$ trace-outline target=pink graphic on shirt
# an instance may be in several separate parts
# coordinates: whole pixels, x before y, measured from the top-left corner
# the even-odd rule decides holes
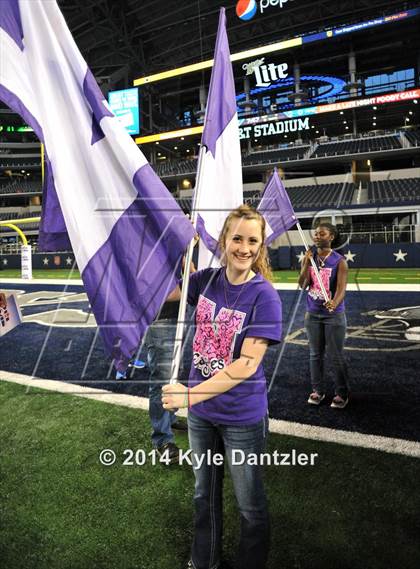
[[[246,314],[243,312],[222,307],[215,318],[216,304],[202,295],[200,295],[196,311],[196,331],[193,343],[193,357],[194,367],[199,370],[206,379],[232,363],[235,339],[237,334],[241,333]]]
[[[0,308],[0,325],[1,327],[5,327],[7,322],[9,322],[10,318],[10,316],[9,312],[6,307],[4,308]]]
[[[312,266],[310,268],[310,284],[308,294],[315,300],[320,300],[325,301],[324,296],[321,289],[319,284],[318,279]],[[321,279],[329,298],[331,298],[330,291],[330,279],[332,272],[332,268],[320,268],[319,271]]]

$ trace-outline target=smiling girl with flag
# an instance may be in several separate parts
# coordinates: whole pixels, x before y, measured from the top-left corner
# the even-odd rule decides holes
[[[263,216],[248,206],[240,206],[227,217],[219,239],[222,267],[205,269],[191,275],[188,288],[188,302],[195,307],[196,332],[193,342],[193,358],[188,387],[178,384],[164,386],[162,400],[165,409],[189,407],[188,421],[190,445],[195,458],[195,527],[190,566],[199,569],[219,567],[222,548],[223,477],[224,467],[210,459],[197,467],[199,456],[224,455],[232,478],[241,518],[241,531],[237,563],[237,567],[243,569],[263,569],[266,563],[269,545],[269,517],[260,464],[248,464],[246,457],[264,452],[268,435],[267,390],[262,361],[268,345],[280,342],[282,323],[280,298],[268,279],[270,275],[267,250],[264,244],[265,222]],[[244,451],[244,464],[232,464],[233,451]],[[179,286],[171,295],[171,301],[180,298]]]

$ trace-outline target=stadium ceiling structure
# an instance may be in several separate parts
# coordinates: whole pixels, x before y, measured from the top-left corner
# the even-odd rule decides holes
[[[225,5],[231,54],[338,27],[359,24],[420,7],[420,0],[287,0],[282,8],[271,6],[248,21],[241,20],[235,12],[237,1],[208,0],[67,0],[57,0],[78,46],[106,96],[109,91],[133,86],[134,79],[211,59],[213,55],[220,7]],[[345,83],[351,93],[351,79],[349,69],[349,54],[354,51],[356,62],[356,80],[362,86],[357,97],[365,97],[364,82],[370,75],[388,74],[409,67],[414,71],[413,87],[420,85],[420,37],[418,33],[419,16],[388,25],[359,28],[357,32],[334,37],[332,41],[306,43],[280,52],[272,61],[287,61],[291,78],[295,64],[300,66],[302,75],[315,80],[303,87],[313,91],[319,88],[316,78],[325,76]],[[156,134],[198,124],[202,118],[211,69],[140,86],[141,101],[141,135]],[[380,107],[377,126],[372,122],[376,114],[362,108],[356,112],[360,129],[395,127],[404,124],[412,103]],[[315,134],[344,134],[344,120],[348,121],[348,130],[352,131],[352,115],[349,111],[345,117],[338,117],[333,114],[326,115],[312,126]],[[200,139],[195,138],[164,145],[170,156],[174,156],[173,144],[191,153]],[[20,126],[22,122],[19,116],[0,104],[0,112],[3,124]],[[244,76],[241,60],[234,70],[237,96],[244,96]],[[15,136],[3,132],[0,139],[11,141],[31,141],[35,139],[30,133]],[[397,91],[407,88],[391,82],[387,90]],[[281,87],[287,98],[293,87]],[[190,116],[190,124],[184,118],[184,114]]]
[[[111,88],[122,78],[128,86],[134,78],[211,58],[213,53],[220,7],[225,5],[227,14],[229,39],[232,52],[262,45],[340,24],[348,24],[418,6],[420,2],[393,0],[290,0],[280,9],[273,7],[248,22],[240,20],[235,13],[236,1],[227,2],[210,0],[148,0],[59,0],[60,6],[78,45],[94,74],[100,82],[109,82]]]

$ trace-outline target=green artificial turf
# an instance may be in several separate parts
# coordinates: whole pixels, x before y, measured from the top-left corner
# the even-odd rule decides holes
[[[32,273],[34,279],[81,279],[80,274],[78,270],[60,269],[33,269]],[[0,271],[0,282],[2,278],[21,278],[21,273],[20,269],[5,269]]]
[[[399,269],[378,269],[367,268],[363,269],[349,269],[348,283],[353,284],[357,283],[360,284],[420,284],[420,270],[415,268]],[[297,283],[299,272],[290,270],[274,271],[274,282],[281,283]]]
[[[0,381],[0,561],[4,569],[180,569],[186,566],[192,532],[193,473],[189,466],[160,465],[122,466],[124,448],[151,451],[149,418],[145,412],[66,395],[32,389]],[[272,519],[272,544],[268,569],[416,569],[420,566],[419,477],[419,460],[380,452],[270,434],[270,451],[289,452],[294,448],[299,452],[320,454],[315,466],[270,466],[265,469]],[[231,486],[227,476],[225,499],[225,554],[232,562],[239,524]],[[116,450],[118,458],[115,466],[105,467],[99,463],[99,452],[105,448]],[[178,445],[187,450],[187,439],[185,435],[177,437]]]

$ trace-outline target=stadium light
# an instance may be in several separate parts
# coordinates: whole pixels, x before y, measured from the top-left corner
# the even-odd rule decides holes
[[[133,85],[135,86],[139,86],[189,73],[211,68],[215,60],[211,59],[205,61],[154,74],[134,80]],[[230,58],[232,62],[238,61],[282,50],[288,49],[302,45],[303,41],[302,37],[298,37],[286,41],[282,41],[252,49],[232,54]]]
[[[179,136],[182,134],[186,136],[197,134],[202,134],[204,126],[198,126],[186,129],[182,129],[174,131],[170,131],[162,133],[140,137],[135,138],[135,142],[138,144],[142,144],[171,139],[174,138],[181,138],[181,140],[184,140],[184,136]]]

